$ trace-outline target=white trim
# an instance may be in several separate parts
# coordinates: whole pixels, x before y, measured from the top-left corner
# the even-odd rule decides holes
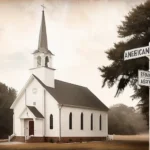
[[[39,118],[34,115],[31,110],[27,107],[28,108],[24,108],[24,109],[20,115],[19,116],[20,119],[32,119],[30,118],[38,120],[43,120],[45,118]],[[27,112],[30,111],[33,116],[34,117],[24,118],[20,117],[27,111]]]
[[[63,106],[64,105],[59,105],[59,141],[61,141],[61,110]]]
[[[35,117],[35,120],[43,120],[45,118],[39,118]]]
[[[12,141],[10,140],[16,135],[14,133],[8,137],[8,142]]]
[[[32,70],[40,68],[46,68],[52,70],[57,70],[51,67],[40,66],[38,67],[31,68],[28,70]]]
[[[87,109],[100,111],[107,112],[110,110],[103,110],[96,108],[83,106],[74,105],[64,104],[60,104],[60,103],[57,105],[61,105],[67,107],[80,108]]]
[[[23,111],[19,117],[21,119],[35,119],[36,118],[34,114],[30,111],[30,109],[26,107]],[[25,112],[29,112],[27,111],[31,112],[32,116],[32,117],[23,118],[21,117]]]
[[[44,121],[43,119],[44,127],[43,125],[44,133],[44,137],[46,134],[46,90],[44,88],[43,93],[44,91],[43,96],[44,101],[43,99],[44,105],[44,114],[43,112],[44,116]]]
[[[27,87],[32,81],[34,78],[34,76],[32,74],[28,80],[25,85],[19,93],[17,97],[13,103],[10,108],[13,109],[15,106],[18,100],[22,95]]]

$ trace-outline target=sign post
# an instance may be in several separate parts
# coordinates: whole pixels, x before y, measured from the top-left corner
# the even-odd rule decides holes
[[[148,86],[149,88],[149,103],[150,101],[150,44],[149,42],[149,46],[141,47],[142,48],[137,48],[129,50],[126,50],[124,53],[124,60],[136,59],[137,58],[144,57],[144,56],[148,57],[149,61],[149,70],[147,71],[138,70],[138,84],[142,86]],[[150,102],[149,104],[149,113],[150,111]],[[150,117],[149,115],[149,119],[150,121]],[[150,128],[150,123],[149,126]]]

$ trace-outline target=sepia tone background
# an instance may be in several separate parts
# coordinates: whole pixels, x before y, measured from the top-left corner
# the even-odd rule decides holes
[[[105,51],[112,47],[114,43],[120,40],[117,36],[117,26],[124,20],[124,16],[134,7],[142,2],[144,3],[144,0],[75,0],[23,0],[15,0],[11,1],[7,0],[0,0],[0,69],[0,77],[2,82],[20,91],[30,75],[29,70],[32,66],[33,57],[31,53],[37,48],[38,35],[41,21],[41,4],[46,5],[45,14],[47,27],[48,41],[48,48],[55,54],[54,61],[54,68],[56,68],[55,77],[57,79],[81,85],[86,86],[103,102],[109,107],[110,106],[117,103],[122,103],[131,106],[136,106],[138,100],[133,101],[130,97],[134,92],[128,87],[118,98],[114,98],[116,91],[116,87],[109,89],[106,87],[102,89],[102,81],[101,74],[98,68],[104,65],[110,64],[106,56]]]

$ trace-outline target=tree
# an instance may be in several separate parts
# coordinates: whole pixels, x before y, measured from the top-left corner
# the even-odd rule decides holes
[[[5,84],[1,83],[0,84],[0,138],[8,138],[8,135],[11,135],[13,130],[13,110],[10,109],[10,107],[15,99],[16,97],[16,90],[14,88],[6,86]]]
[[[15,99],[17,94],[16,95],[16,90],[14,88],[6,86],[5,84],[1,83],[0,84],[0,108],[10,108],[11,105]]]
[[[110,108],[108,114],[108,122],[109,122],[108,126],[108,130],[109,134],[114,134],[127,135],[131,135],[141,133],[147,131],[148,131],[148,126],[147,128],[146,121],[144,119],[143,115],[138,111],[133,108],[134,107],[129,107],[125,105],[121,104],[118,104],[111,107]]]
[[[141,86],[141,88],[138,88],[137,84],[138,76],[138,71],[139,69],[144,70],[148,70],[148,66],[149,62],[148,58],[144,57],[141,58],[124,61],[124,51],[127,50],[139,47],[147,46],[149,44],[150,40],[150,8],[150,1],[148,1],[136,7],[131,10],[122,22],[122,25],[118,26],[118,36],[124,40],[114,44],[114,47],[106,51],[107,57],[108,59],[112,61],[112,63],[108,66],[103,66],[98,69],[102,72],[102,76],[104,80],[103,83],[102,87],[104,87],[107,82],[107,84],[110,89],[113,85],[117,84],[117,90],[115,96],[115,97],[120,95],[128,85],[133,88],[134,92],[134,94],[130,97],[133,99],[139,99],[139,103],[138,105],[141,109],[147,120],[148,123],[149,121],[149,88],[147,87]]]

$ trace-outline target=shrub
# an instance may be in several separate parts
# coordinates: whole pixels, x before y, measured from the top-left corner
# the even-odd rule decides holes
[[[50,143],[54,143],[54,140],[52,139],[49,140]]]
[[[80,137],[80,143],[82,143],[82,139]]]

